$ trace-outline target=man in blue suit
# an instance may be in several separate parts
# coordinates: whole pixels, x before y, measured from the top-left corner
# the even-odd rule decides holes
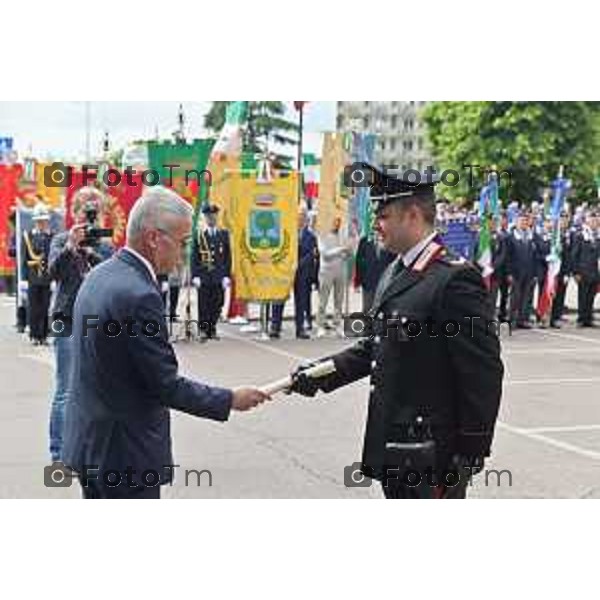
[[[173,476],[169,409],[173,408],[189,414],[226,422],[232,409],[245,411],[268,399],[265,393],[253,388],[226,389],[207,385],[179,375],[176,356],[169,342],[163,302],[156,275],[171,272],[181,264],[190,240],[192,224],[192,208],[175,193],[162,187],[153,187],[136,203],[130,214],[125,248],[92,271],[81,286],[75,305],[73,322],[74,358],[72,381],[72,398],[66,408],[63,461],[78,473],[85,498],[159,498],[159,486],[169,483]]]
[[[512,292],[510,306],[510,319],[513,325],[521,329],[530,329],[531,325],[529,321],[530,314],[529,307],[535,281],[536,255],[536,243],[531,229],[528,225],[527,214],[523,213],[518,218],[517,225],[507,240],[508,260],[507,270],[512,282]]]
[[[294,301],[296,338],[301,339],[310,339],[309,335],[305,328],[305,323],[310,323],[311,318],[310,309],[310,297],[317,270],[316,265],[318,258],[318,246],[317,239],[313,231],[309,228],[306,210],[302,209],[299,213],[298,230],[298,264],[294,281]],[[285,302],[273,304],[270,337],[277,340],[280,336]]]

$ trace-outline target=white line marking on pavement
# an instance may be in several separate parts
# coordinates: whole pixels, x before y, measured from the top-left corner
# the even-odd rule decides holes
[[[243,337],[232,333],[227,333],[222,337],[227,337],[244,342],[255,347],[268,352],[296,360],[304,361],[311,360],[310,358],[294,354],[278,348],[267,345],[269,342],[261,342]]]
[[[505,378],[505,385],[541,385],[564,384],[594,383],[600,382],[600,378],[567,378],[545,379],[540,378],[538,379],[511,380],[510,378]]]
[[[502,354],[504,356],[538,354],[567,354],[571,353],[575,354],[579,353],[583,354],[596,353],[600,353],[600,348],[591,348],[587,347],[583,348],[545,348],[538,346],[536,347],[531,347],[508,350],[503,349]]]
[[[600,344],[600,339],[594,339],[579,335],[560,332],[556,332],[544,330],[536,329],[531,329],[530,331],[537,334],[568,339],[585,342],[593,344]]]
[[[591,424],[589,425],[559,426],[538,427],[534,428],[523,428],[523,430],[529,433],[552,433],[554,432],[559,433],[580,432],[600,430],[600,424]]]
[[[525,437],[529,439],[543,443],[547,445],[585,457],[596,461],[600,461],[600,452],[585,449],[566,442],[560,441],[541,434],[533,432],[529,430],[512,426],[500,421],[497,422],[498,427],[511,433]]]

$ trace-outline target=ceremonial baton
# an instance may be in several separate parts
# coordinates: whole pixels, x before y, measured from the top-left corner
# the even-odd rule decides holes
[[[333,360],[328,360],[302,371],[302,374],[310,378],[319,378],[334,373],[336,370],[335,364]],[[272,395],[285,390],[291,387],[293,383],[293,376],[288,376],[288,377],[275,381],[261,388],[261,391],[268,395]]]

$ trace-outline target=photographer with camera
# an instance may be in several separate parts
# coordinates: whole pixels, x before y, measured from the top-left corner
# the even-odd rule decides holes
[[[48,336],[54,338],[55,362],[55,392],[52,401],[50,419],[50,454],[53,462],[60,461],[63,442],[63,425],[64,407],[68,397],[68,385],[72,360],[72,342],[71,329],[73,308],[77,294],[85,276],[93,267],[112,255],[112,247],[101,239],[112,235],[112,230],[98,227],[98,219],[103,201],[102,193],[95,188],[83,187],[78,191],[73,199],[73,209],[75,222],[71,229],[55,236],[52,241],[49,254],[48,267],[49,275],[57,284]]]

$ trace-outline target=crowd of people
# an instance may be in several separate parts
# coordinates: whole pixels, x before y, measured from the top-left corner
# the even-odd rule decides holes
[[[541,310],[540,304],[553,251],[552,245],[555,232],[555,223],[549,216],[545,216],[540,205],[534,204],[531,208],[519,207],[513,212],[503,211],[499,220],[490,217],[489,226],[491,234],[492,264],[493,271],[490,278],[491,297],[499,320],[510,322],[515,329],[528,329],[536,326],[543,327],[560,328],[565,314],[567,286],[572,278],[577,286],[577,316],[576,323],[578,327],[594,327],[594,302],[600,281],[600,222],[596,211],[586,206],[579,207],[572,213],[563,210],[557,223],[558,231],[560,267],[558,272],[551,304],[548,310]],[[477,247],[473,253],[477,257]]]

